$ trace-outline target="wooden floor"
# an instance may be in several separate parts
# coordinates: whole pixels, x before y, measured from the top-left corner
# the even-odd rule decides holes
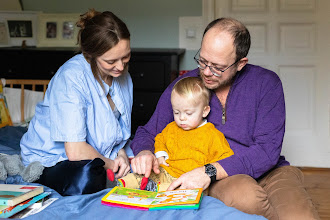
[[[309,194],[310,195],[317,210],[321,219],[322,220],[330,220],[330,167],[329,169],[319,168],[307,168],[305,167],[300,169],[304,172],[305,180],[305,186]]]

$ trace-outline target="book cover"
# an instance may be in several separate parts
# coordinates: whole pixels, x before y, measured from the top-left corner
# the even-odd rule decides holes
[[[154,210],[165,209],[164,206],[168,209],[198,209],[202,194],[203,189],[195,189],[177,190],[161,192],[152,192],[143,190],[133,189],[122,187],[114,187],[111,191],[104,196],[101,201],[102,204],[116,207],[129,208],[143,210]]]
[[[38,201],[42,199],[52,193],[50,192],[44,192],[40,194],[21,203],[13,206],[8,206],[4,209],[0,211],[0,218],[7,218],[25,209],[33,204]]]
[[[43,192],[44,192],[44,190],[43,186],[26,185],[6,184],[0,184],[0,205],[2,205],[13,206],[33,197]]]

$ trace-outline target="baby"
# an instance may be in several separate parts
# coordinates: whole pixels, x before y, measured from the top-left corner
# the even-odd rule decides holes
[[[172,182],[183,174],[201,166],[221,160],[234,154],[224,136],[220,131],[216,129],[212,123],[207,122],[206,118],[210,111],[209,100],[210,102],[210,92],[203,84],[202,79],[195,77],[187,77],[180,80],[174,85],[171,95],[171,101],[174,117],[174,121],[168,124],[155,138],[155,155],[160,165],[160,173],[156,175],[153,171],[148,179],[142,175],[131,173],[124,177],[118,180],[117,184],[124,187],[145,189],[151,191],[165,191]]]

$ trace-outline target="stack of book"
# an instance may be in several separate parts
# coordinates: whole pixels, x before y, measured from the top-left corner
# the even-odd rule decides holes
[[[50,194],[50,192],[44,192],[43,186],[26,185],[6,184],[0,184],[0,218],[7,218],[25,209],[35,203],[44,198]]]
[[[151,210],[174,209],[198,209],[200,205],[202,199],[202,195],[203,189],[199,188],[195,189],[177,190],[160,192],[152,192],[143,190],[133,189],[122,187],[115,187],[101,199],[101,204],[111,206],[125,208],[143,210]]]

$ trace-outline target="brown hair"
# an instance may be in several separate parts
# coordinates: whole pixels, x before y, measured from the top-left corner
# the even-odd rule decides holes
[[[80,29],[78,35],[78,43],[83,54],[86,59],[90,64],[94,76],[99,82],[102,85],[98,68],[97,69],[96,58],[102,55],[116,45],[117,45],[120,40],[124,39],[129,40],[130,38],[130,33],[125,23],[121,20],[115,15],[111,12],[107,11],[103,12],[99,12],[93,9],[89,9],[89,11],[81,15],[80,14],[80,18],[76,24]]]
[[[201,100],[204,102],[205,106],[209,106],[210,96],[210,91],[204,86],[203,82],[200,78],[196,77],[185,77],[178,81],[174,86],[172,90],[172,95],[174,91],[175,92],[180,95],[188,98],[194,100],[195,103],[197,103]]]
[[[247,56],[248,53],[250,48],[251,43],[251,39],[250,34],[247,28],[240,22],[239,21],[232,18],[219,18],[209,23],[205,30],[203,34],[203,38],[205,36],[206,32],[212,28],[217,28],[221,31],[225,31],[232,35],[232,36],[234,40],[234,45],[236,49],[236,61],[237,61]]]

